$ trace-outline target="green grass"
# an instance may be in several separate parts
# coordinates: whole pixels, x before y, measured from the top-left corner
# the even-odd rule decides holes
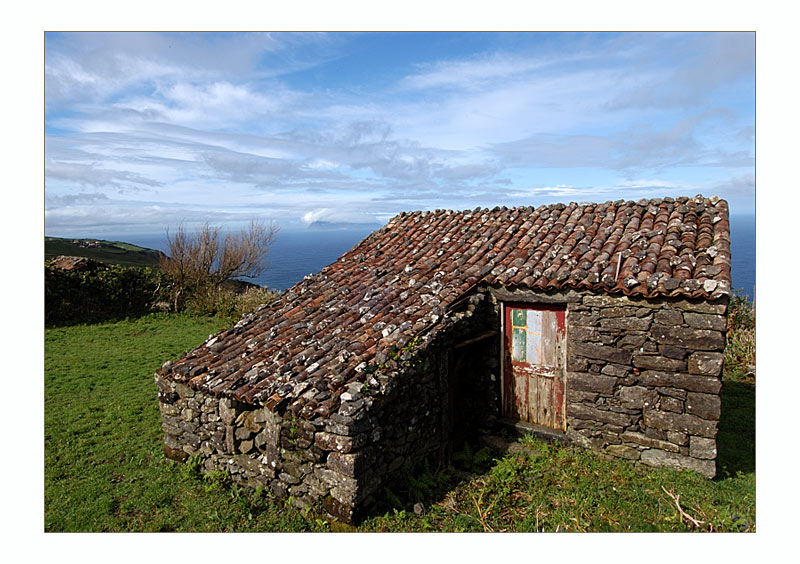
[[[197,345],[226,322],[216,318],[158,314],[121,322],[45,329],[45,531],[315,531],[338,530],[385,531],[755,531],[754,386],[739,382],[725,383],[722,393],[723,411],[719,435],[719,477],[712,481],[688,471],[641,469],[625,461],[609,460],[583,449],[553,446],[524,438],[522,451],[494,460],[484,450],[466,450],[455,458],[462,471],[451,467],[408,478],[406,486],[385,494],[396,506],[354,528],[328,522],[261,491],[233,487],[223,474],[202,478],[193,466],[166,461],[162,453],[162,438],[153,372],[162,363]],[[678,497],[681,509],[700,524],[696,525],[680,514],[673,496]],[[425,506],[424,514],[416,515],[411,507],[420,500]]]
[[[45,531],[150,531],[311,530],[318,525],[295,510],[286,511],[263,493],[247,492],[243,495],[236,489],[216,487],[187,475],[185,467],[166,460],[162,453],[162,438],[153,372],[163,362],[202,342],[209,334],[222,328],[223,322],[214,318],[159,314],[130,321],[47,329],[45,339]]]
[[[45,237],[45,261],[60,255],[85,257],[109,264],[118,264],[124,266],[158,266],[160,253],[156,250],[143,248],[129,243],[114,241],[108,241],[92,239],[78,239],[82,241],[100,241],[104,245],[99,248],[82,248],[72,243],[73,239],[50,237]]]

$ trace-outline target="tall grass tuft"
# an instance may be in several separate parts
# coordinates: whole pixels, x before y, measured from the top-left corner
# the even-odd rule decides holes
[[[232,323],[238,320],[244,315],[255,311],[259,306],[270,303],[276,299],[277,294],[269,289],[261,287],[250,287],[240,292],[224,287],[208,288],[201,292],[194,293],[188,301],[187,308],[190,312],[199,315],[214,315],[227,320]]]
[[[729,305],[727,342],[724,354],[724,368],[727,375],[733,379],[746,379],[753,376],[753,369],[756,359],[756,335],[755,310],[753,304],[743,295],[736,293],[732,298]]]

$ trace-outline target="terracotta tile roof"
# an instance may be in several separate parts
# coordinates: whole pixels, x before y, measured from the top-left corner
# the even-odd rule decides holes
[[[218,334],[173,364],[167,362],[162,369],[178,380],[209,392],[271,407],[278,401],[306,419],[335,412],[345,383],[365,380],[364,367],[436,326],[452,305],[479,284],[549,290],[572,288],[650,297],[659,296],[716,297],[731,293],[728,205],[723,199],[685,198],[507,208],[401,213],[320,272],[306,277],[272,304],[244,318],[233,327]]]

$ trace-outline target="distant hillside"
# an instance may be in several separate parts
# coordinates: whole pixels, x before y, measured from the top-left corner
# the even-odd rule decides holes
[[[82,256],[106,263],[127,266],[157,266],[160,258],[165,255],[160,251],[141,247],[123,242],[94,239],[75,239],[51,237],[45,237],[45,261],[60,255],[71,256]]]

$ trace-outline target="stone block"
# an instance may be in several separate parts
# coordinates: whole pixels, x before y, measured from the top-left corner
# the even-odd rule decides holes
[[[578,372],[583,372],[587,370],[588,366],[588,362],[586,358],[579,357],[572,355],[568,355],[566,365],[567,371]]]
[[[684,413],[684,403],[679,399],[672,397],[662,397],[659,403],[658,409],[665,411],[676,413]]]
[[[649,318],[627,317],[620,317],[622,318],[601,319],[600,324],[603,329],[618,329],[624,331],[645,331],[649,329],[652,320]]]
[[[670,345],[662,345],[660,348],[660,354],[665,357],[678,360],[684,360],[688,352],[686,348],[682,347],[678,347]]]
[[[642,385],[653,387],[675,388],[698,392],[718,394],[721,388],[721,382],[719,378],[681,373],[656,371],[652,370],[644,370],[637,377],[637,382]]]
[[[363,433],[369,429],[371,425],[367,419],[353,420],[351,419],[347,422],[341,422],[335,419],[335,418],[341,414],[335,413],[325,424],[324,431],[340,435],[355,435]]]
[[[628,298],[624,296],[613,296],[605,294],[600,294],[596,295],[585,295],[583,298],[583,304],[587,306],[598,307],[621,307],[634,305],[638,306],[643,305],[638,302],[634,303]]]
[[[689,436],[685,433],[674,431],[667,431],[667,439],[669,442],[679,446],[683,446],[687,445],[689,440]],[[668,450],[667,448],[663,450]]]
[[[643,354],[635,354],[633,356],[633,365],[638,368],[643,369],[680,372],[685,371],[687,365],[685,361],[665,357],[657,355]]]
[[[330,515],[342,522],[352,525],[355,521],[355,514],[352,505],[345,504],[330,495],[323,498],[323,507]]]
[[[723,353],[715,352],[695,352],[689,356],[688,363],[688,370],[690,374],[695,374],[711,376],[719,376],[722,369],[724,357]]]
[[[181,440],[176,436],[172,434],[164,434],[164,444],[173,449],[180,449],[182,444]]]
[[[685,300],[678,300],[674,302],[674,306],[684,311],[710,314],[723,315],[727,312],[728,298],[722,298],[714,301],[697,300],[699,301]]]
[[[567,438],[572,443],[587,449],[596,450],[601,450],[603,441],[599,438],[587,436],[585,433],[592,432],[588,430],[575,430],[570,423],[567,432]]]
[[[155,372],[154,377],[155,384],[160,393],[170,393],[175,391],[174,387],[175,383],[168,379],[163,377],[159,374]]]
[[[669,467],[679,469],[688,469],[693,470],[709,478],[713,478],[716,472],[715,464],[713,460],[701,460],[686,456],[657,449],[650,449],[642,452],[640,460],[646,464],[657,467]]]
[[[354,453],[346,454],[334,451],[329,454],[327,460],[327,464],[330,469],[346,476],[354,477],[359,476],[367,472],[374,460],[374,454],[370,451],[362,451]]]
[[[652,439],[656,439],[662,441],[667,441],[667,432],[663,430],[650,427],[643,427],[642,431],[644,435]]]
[[[630,364],[632,354],[631,351],[613,347],[581,342],[570,339],[569,350],[571,354],[585,357],[590,359],[603,360],[619,364]]]
[[[713,351],[718,351],[723,350],[725,343],[725,339],[723,333],[719,331],[703,329],[689,329],[681,327],[654,324],[651,330],[652,337],[660,344],[666,344],[684,347],[692,350]]]
[[[580,403],[585,402],[594,403],[597,399],[599,395],[598,393],[589,392],[578,390],[572,389],[567,387],[567,402]]]
[[[302,450],[301,453],[304,458],[305,459],[311,462],[320,462],[324,460],[326,456],[326,452],[321,449],[315,445],[310,445],[309,447]]]
[[[228,425],[225,429],[225,452],[230,453],[235,453],[235,427]]]
[[[617,346],[620,348],[633,350],[641,348],[645,343],[647,339],[647,333],[629,332],[617,341]]]
[[[244,428],[253,433],[257,433],[261,430],[263,426],[263,422],[259,423],[257,419],[261,413],[263,416],[263,410],[251,410],[244,413],[242,418],[240,415],[241,420],[241,424]]]
[[[264,423],[271,419],[272,419],[273,415],[270,411],[265,408],[254,410],[253,421],[263,426]]]
[[[232,425],[238,416],[238,412],[235,408],[231,406],[231,400],[224,399],[219,402],[219,413],[221,421],[226,425]]]
[[[654,319],[656,323],[669,326],[678,326],[682,325],[684,321],[683,314],[679,311],[668,309],[664,309],[654,313]]]
[[[601,436],[607,445],[620,445],[622,442],[619,437],[619,433],[603,432],[602,431]]]
[[[646,387],[640,386],[626,386],[619,389],[619,398],[621,407],[629,409],[635,409],[650,408],[654,407],[657,397],[656,392]]]
[[[179,416],[181,410],[178,406],[166,403],[161,403],[160,406],[161,412],[163,415],[172,416],[176,417]]]
[[[653,342],[654,341],[647,340],[641,348],[641,350],[645,352],[654,353],[658,352],[658,347],[657,343]]]
[[[180,383],[175,383],[175,390],[181,398],[191,398],[195,396],[195,390],[187,385]]]
[[[689,456],[700,459],[713,460],[716,458],[717,454],[716,440],[697,436],[693,436],[690,438],[689,449]]]
[[[650,437],[638,432],[626,431],[619,437],[626,442],[631,442],[645,447],[658,449],[676,453],[679,452],[679,446],[670,442]]]
[[[293,485],[301,483],[301,478],[293,476],[285,472],[279,472],[278,475],[279,480],[288,485]]]
[[[644,410],[643,414],[645,425],[650,428],[653,428],[665,431],[677,431],[692,435],[697,435],[709,438],[715,438],[717,431],[717,421],[709,421],[690,414],[685,414],[673,413],[657,410]]]
[[[688,312],[684,314],[684,319],[687,325],[694,328],[705,329],[711,329],[721,331],[725,331],[727,328],[727,319],[723,316]]]
[[[613,377],[587,373],[575,373],[571,372],[567,374],[567,390],[572,389],[587,392],[595,392],[609,395],[613,394],[617,379]]]
[[[315,443],[319,448],[329,451],[337,451],[343,453],[347,453],[360,448],[366,444],[368,438],[366,434],[361,434],[354,436],[346,436],[325,432],[320,432],[316,434]]]
[[[247,429],[243,427],[235,427],[234,435],[235,439],[240,440],[245,440],[250,439],[253,433]]]
[[[719,420],[721,411],[721,401],[718,395],[689,392],[687,396],[686,403],[686,412],[708,420]]]
[[[599,318],[599,314],[597,311],[589,312],[574,312],[570,311],[569,314],[570,331],[579,326],[591,326],[595,325]]]
[[[589,341],[598,341],[600,338],[600,332],[598,328],[594,327],[589,327],[578,325],[570,325],[569,329],[570,339],[584,342]]]
[[[637,460],[640,456],[640,452],[638,449],[625,445],[620,444],[618,445],[610,445],[604,449],[605,452],[613,456],[630,460]]]
[[[603,366],[601,372],[602,374],[615,377],[616,378],[626,378],[631,371],[631,368],[626,366],[608,363]]]
[[[575,404],[571,403],[567,405],[567,413],[569,417],[617,425],[624,427],[629,425],[633,422],[634,417],[628,414],[614,412],[580,404]]]
[[[179,420],[175,417],[165,416],[162,413],[162,424],[161,426],[163,431],[168,434],[179,435],[184,431],[178,424]]]
[[[669,387],[657,387],[656,390],[660,395],[676,398],[681,400],[685,400],[687,396],[687,391],[682,389],[675,388]]]
[[[598,311],[600,317],[604,318],[635,317],[637,312],[637,307],[621,307],[617,307],[603,308]],[[649,313],[649,310],[644,310],[648,313]]]
[[[357,486],[357,481],[352,477],[347,476],[326,467],[318,466],[313,470],[313,474],[326,488],[341,487],[355,489]]]

